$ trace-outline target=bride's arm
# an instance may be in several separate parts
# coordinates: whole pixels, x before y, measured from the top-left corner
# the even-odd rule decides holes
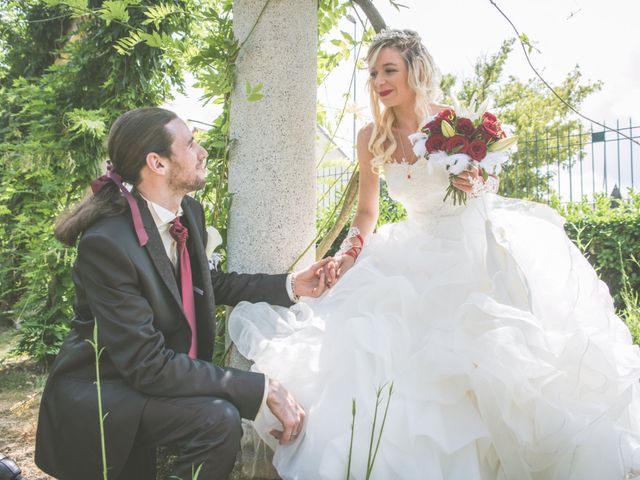
[[[372,133],[373,125],[369,124],[358,131],[357,142],[357,151],[359,166],[359,187],[357,209],[345,245],[348,250],[350,243],[355,249],[356,255],[361,251],[363,239],[374,231],[379,216],[379,175],[373,172],[371,164],[373,156],[367,147]],[[338,277],[345,273],[355,262],[354,254],[341,253],[336,258],[338,265]],[[355,231],[359,236],[355,235]]]

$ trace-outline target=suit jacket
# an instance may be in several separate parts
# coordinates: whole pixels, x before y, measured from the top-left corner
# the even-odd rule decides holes
[[[72,274],[76,292],[72,328],[53,366],[43,393],[38,424],[35,461],[42,470],[60,478],[84,480],[101,478],[102,469],[95,368],[95,352],[87,340],[92,340],[94,324],[98,326],[99,345],[104,348],[100,361],[101,394],[103,405],[107,462],[110,478],[116,478],[133,446],[143,408],[149,396],[211,396],[225,399],[234,404],[243,418],[253,419],[257,413],[264,391],[264,375],[231,368],[222,368],[212,364],[216,303],[233,306],[242,300],[267,302],[287,306],[291,304],[285,285],[286,275],[241,274],[210,271],[205,253],[206,236],[203,209],[195,199],[186,196],[182,204],[183,223],[189,230],[188,247],[191,259],[197,322],[198,360],[188,358],[191,331],[184,313],[174,270],[145,201],[137,198],[149,241],[144,247],[139,246],[128,209],[120,215],[100,219],[85,231],[78,244],[78,253]]]

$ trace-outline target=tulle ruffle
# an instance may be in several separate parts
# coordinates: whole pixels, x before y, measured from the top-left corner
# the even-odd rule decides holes
[[[371,441],[371,427],[376,408],[376,391],[382,389],[376,424],[380,426],[391,382],[393,391],[373,470],[373,479],[598,479],[623,479],[640,466],[638,391],[640,357],[623,322],[615,314],[607,288],[564,233],[562,218],[546,206],[487,195],[445,215],[413,215],[412,220],[385,226],[369,238],[357,264],[322,299],[306,299],[290,309],[241,302],[229,319],[229,334],[242,354],[255,362],[254,369],[280,380],[304,406],[308,414],[303,434],[290,446],[278,447],[268,432],[279,424],[265,408],[254,424],[259,434],[275,449],[274,464],[283,479],[344,479],[346,474],[352,422],[352,400],[356,409],[350,478],[364,479]]]

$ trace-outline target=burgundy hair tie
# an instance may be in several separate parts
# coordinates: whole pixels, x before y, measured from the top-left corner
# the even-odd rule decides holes
[[[91,186],[94,196],[101,191],[103,187],[111,181],[119,188],[129,205],[135,229],[140,246],[144,246],[148,241],[148,236],[144,228],[139,208],[135,199],[131,193],[122,183],[122,177],[118,174],[110,161],[107,161],[107,170],[105,174],[96,179],[91,182]]]

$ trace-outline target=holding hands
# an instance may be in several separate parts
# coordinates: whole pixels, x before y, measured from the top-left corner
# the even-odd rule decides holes
[[[297,271],[292,274],[293,284],[293,292],[295,296],[299,296],[318,297],[323,294],[326,288],[330,288],[336,281],[336,266],[333,257],[328,257],[312,264],[304,270]]]
[[[364,245],[364,239],[357,227],[351,227],[339,250],[334,257],[327,257],[319,261],[312,264],[304,270],[297,271],[292,274],[293,288],[293,292],[295,296],[319,297],[324,293],[327,288],[331,288],[341,276],[345,274],[354,264]]]
[[[354,264],[361,251],[364,246],[364,238],[357,227],[352,226],[349,230],[345,239],[342,243],[341,246],[334,259],[336,264],[337,276],[339,278],[347,272]]]

